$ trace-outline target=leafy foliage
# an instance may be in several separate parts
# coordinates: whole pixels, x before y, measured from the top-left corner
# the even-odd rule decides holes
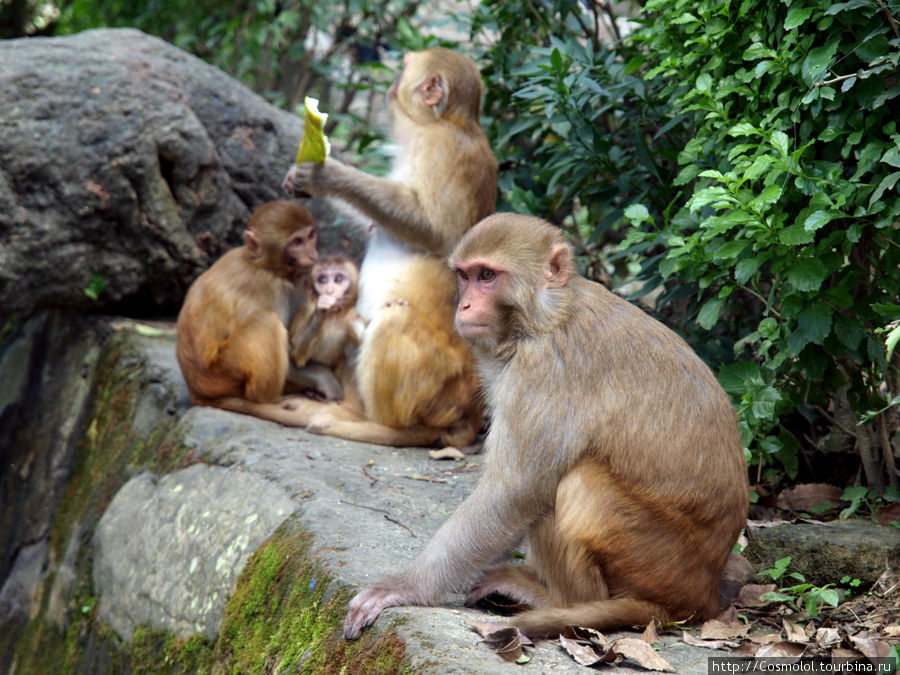
[[[822,606],[826,604],[832,607],[837,607],[840,601],[840,595],[832,583],[819,587],[807,582],[804,576],[797,572],[786,573],[793,558],[787,556],[776,561],[773,568],[763,570],[759,573],[776,581],[784,577],[792,579],[798,583],[783,587],[776,591],[765,592],[761,597],[766,601],[784,602],[798,611],[805,611],[808,616],[812,618],[817,617]]]
[[[668,120],[669,106],[659,97],[662,81],[647,81],[635,73],[642,59],[637,48],[623,44],[612,50],[607,43],[618,36],[619,28],[604,3],[591,3],[589,9],[568,0],[551,0],[537,5],[526,0],[503,1],[491,0],[481,3],[473,19],[472,33],[498,37],[480,58],[485,79],[488,131],[501,164],[502,208],[528,213],[566,224],[585,258],[589,274],[603,271],[595,255],[608,238],[619,239],[623,235],[612,226],[621,223],[625,207],[641,200],[662,212],[674,195],[669,186],[677,168],[676,159],[683,129],[678,120]]]
[[[900,49],[897,20],[883,2],[860,0],[834,4],[824,0],[744,1],[740,3],[649,0],[638,32],[608,49],[599,40],[604,17],[569,1],[553,0],[538,7],[526,2],[485,2],[473,30],[499,30],[500,39],[487,53],[488,103],[496,149],[506,169],[501,178],[508,206],[565,224],[582,246],[588,272],[600,276],[609,271],[592,259],[599,254],[619,264],[614,273],[637,271],[637,296],[658,287],[657,307],[720,372],[720,380],[735,402],[748,457],[762,479],[799,473],[805,451],[820,445],[856,447],[868,484],[878,490],[897,481],[893,463],[894,435],[900,430],[898,364],[895,353],[900,315],[900,197],[900,138],[895,117]]]
[[[854,437],[869,485],[882,490],[886,476],[895,485],[890,437],[899,427],[892,392],[900,391],[896,359],[890,361],[879,330],[900,318],[900,239],[898,235],[900,200],[894,188],[900,177],[900,137],[892,110],[900,93],[896,75],[900,54],[899,26],[883,4],[874,1],[702,3],[649,1],[649,20],[637,39],[660,58],[646,76],[663,78],[676,110],[689,114],[697,131],[678,156],[682,167],[674,183],[693,188],[672,218],[664,218],[661,230],[647,229],[631,242],[661,239],[668,249],[657,270],[661,278],[693,288],[698,326],[723,332],[732,342],[736,361],[720,370],[721,382],[736,398],[745,445],[753,448],[752,460],[761,466],[777,460],[790,476],[796,473],[799,439],[781,423],[784,415],[800,406],[811,407],[833,424],[833,433]],[[643,228],[652,218],[631,218]]]

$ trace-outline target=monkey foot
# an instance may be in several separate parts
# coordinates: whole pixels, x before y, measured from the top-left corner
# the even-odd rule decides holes
[[[519,586],[513,582],[498,579],[492,580],[489,576],[474,586],[467,596],[465,605],[469,607],[480,607],[493,610],[503,614],[513,614],[528,610],[541,605],[540,598],[536,597],[526,589]]]

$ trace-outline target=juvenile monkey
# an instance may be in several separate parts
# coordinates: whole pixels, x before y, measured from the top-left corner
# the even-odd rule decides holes
[[[315,301],[308,303],[295,315],[290,326],[290,352],[295,364],[301,367],[312,361],[332,369],[341,383],[353,376],[348,366],[348,353],[357,348],[361,341],[364,325],[355,308],[358,292],[359,269],[355,261],[341,251],[323,255],[313,267],[309,277]]]
[[[292,167],[284,182],[289,192],[333,196],[354,206],[376,224],[361,267],[359,315],[369,322],[354,369],[364,414],[314,401],[296,401],[287,406],[234,406],[280,422],[346,438],[395,445],[444,444],[467,445],[480,429],[482,417],[471,355],[454,329],[455,281],[443,258],[467,229],[494,210],[497,186],[497,165],[479,121],[481,77],[473,61],[448,49],[436,48],[406,54],[403,70],[388,92],[393,134],[399,150],[389,178],[374,177],[329,157],[323,164],[305,163]]]
[[[253,212],[244,235],[244,245],[229,251],[193,282],[187,294],[177,320],[176,355],[194,404],[224,407],[222,399],[232,397],[259,403],[276,403],[284,390],[289,368],[287,322],[307,301],[304,279],[317,259],[317,226],[306,208],[290,200],[267,202]]]
[[[735,412],[711,371],[679,336],[626,301],[576,274],[573,251],[558,228],[536,218],[498,213],[481,222],[464,236],[448,259],[458,278],[457,329],[475,351],[492,422],[485,444],[485,470],[476,488],[406,569],[363,589],[350,603],[343,634],[353,639],[388,606],[437,603],[450,592],[469,589],[468,605],[497,593],[530,607],[510,621],[532,638],[554,636],[574,625],[604,630],[648,623],[651,619],[700,621],[717,613],[719,580],[733,544],[745,522],[748,500],[746,468]],[[525,534],[529,543],[525,565],[490,567]]]

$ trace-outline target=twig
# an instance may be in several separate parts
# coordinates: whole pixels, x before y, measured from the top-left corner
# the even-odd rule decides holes
[[[447,483],[447,480],[434,477],[417,474],[395,474],[395,478],[396,477],[408,478],[407,479],[424,481],[434,483]]]
[[[375,483],[379,480],[377,477],[373,476],[368,472],[366,466],[362,466],[362,471],[365,476],[370,479],[370,486],[374,486]]]
[[[384,516],[385,519],[402,527],[408,531],[414,539],[416,536],[412,530],[408,526],[386,514]]]
[[[388,514],[389,512],[383,509],[368,506],[347,501],[340,499],[339,503],[350,505],[355,507],[367,509],[372,511],[379,512],[384,514]]]

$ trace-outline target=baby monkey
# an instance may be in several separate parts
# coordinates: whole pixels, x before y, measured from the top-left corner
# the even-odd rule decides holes
[[[354,351],[360,344],[365,325],[355,309],[358,294],[359,278],[359,268],[356,262],[343,252],[333,252],[321,256],[309,275],[315,302],[308,302],[292,319],[290,327],[290,354],[296,365],[301,367],[311,364],[319,364],[333,370],[342,388],[346,387],[347,379],[352,377],[352,367],[347,366]]]

